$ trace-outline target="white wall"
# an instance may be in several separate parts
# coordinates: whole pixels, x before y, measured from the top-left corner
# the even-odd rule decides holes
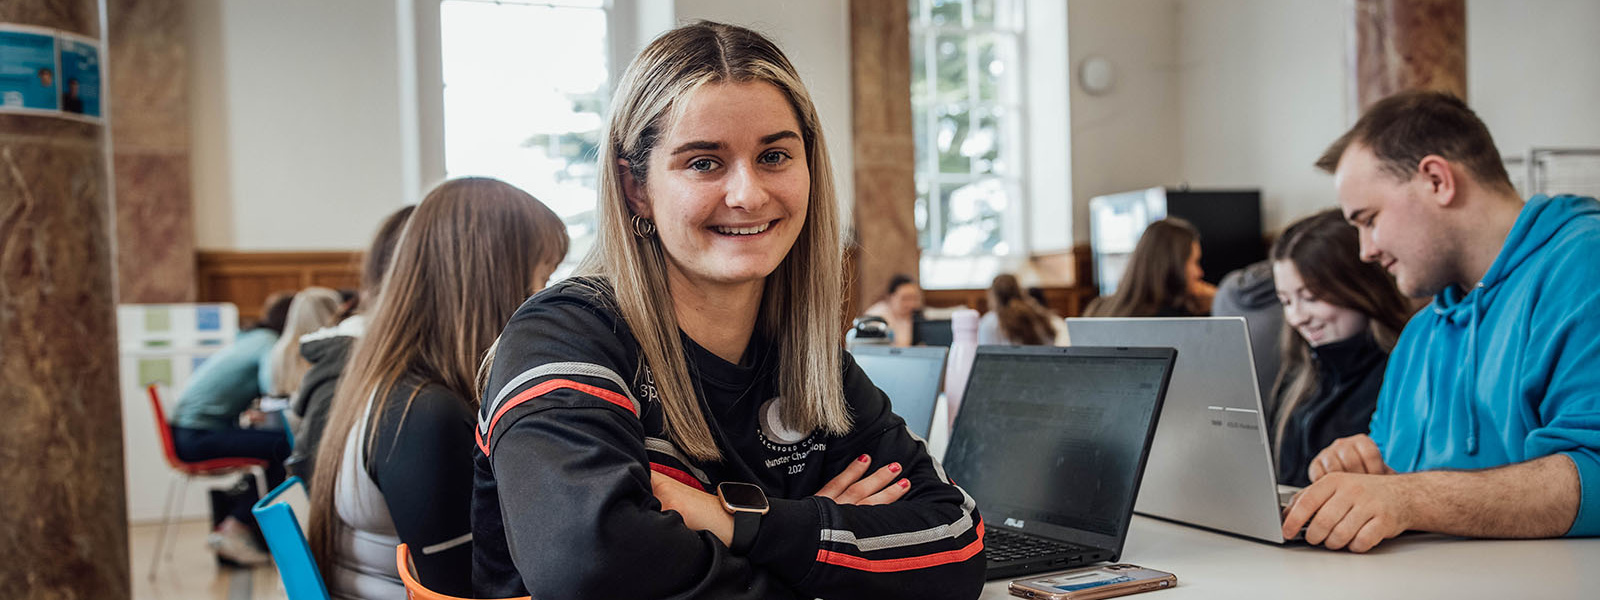
[[[675,0],[676,16],[679,24],[701,19],[722,22],[751,28],[772,38],[794,64],[813,99],[821,120],[835,176],[835,184],[844,225],[852,228],[854,197],[852,116],[851,111],[850,27],[848,0]]]
[[[1331,178],[1310,166],[1327,146],[1347,129],[1348,76],[1344,60],[1349,21],[1346,3],[1318,0],[1179,0],[1178,93],[1182,133],[1181,178],[1197,187],[1246,186],[1263,188],[1264,227],[1270,232],[1335,202]],[[1600,20],[1600,4],[1590,0],[1548,0],[1534,4],[1512,0],[1472,0],[1467,3],[1468,102],[1490,128],[1503,155],[1522,156],[1530,145],[1600,147],[1600,37],[1593,35]]]
[[[1336,202],[1330,178],[1312,165],[1326,147],[1346,130],[1347,79],[1344,65],[1349,7],[1344,3],[1319,0],[1180,0],[1178,15],[1180,69],[1177,80],[1180,102],[1182,179],[1197,188],[1261,188],[1263,195],[1263,226],[1270,231]]]
[[[1468,101],[1489,127],[1503,155],[1524,156],[1530,146],[1571,146],[1600,147],[1600,34],[1600,3],[1593,0],[1544,0],[1534,3],[1518,0],[1472,0],[1468,2]]]
[[[1085,57],[1100,56],[1111,61],[1116,75],[1112,90],[1100,96],[1087,95],[1078,84],[1071,85],[1071,162],[1074,239],[1083,244],[1089,239],[1088,202],[1093,196],[1177,183],[1180,179],[1180,114],[1176,70],[1178,66],[1178,6],[1175,0],[1071,0],[1068,5],[1068,43],[1073,73],[1063,74],[1072,78]]]
[[[319,0],[190,0],[191,97],[193,104],[192,152],[197,246],[203,249],[262,250],[356,249],[364,246],[380,219],[417,195],[405,183],[417,177],[415,168],[404,164],[418,153],[405,151],[405,127],[415,127],[415,118],[402,122],[401,64],[400,28],[400,1],[326,2]]]

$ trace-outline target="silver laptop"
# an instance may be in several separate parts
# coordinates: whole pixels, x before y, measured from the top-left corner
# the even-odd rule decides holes
[[[1283,543],[1281,509],[1297,489],[1278,485],[1245,320],[1241,317],[1191,318],[1067,319],[1067,328],[1073,345],[1169,346],[1179,350],[1170,390],[1159,423],[1135,512],[1275,543]]]
[[[943,375],[948,347],[939,346],[921,347],[899,347],[858,345],[851,350],[851,354],[870,380],[889,397],[894,412],[904,419],[909,429],[919,437],[928,439]]]

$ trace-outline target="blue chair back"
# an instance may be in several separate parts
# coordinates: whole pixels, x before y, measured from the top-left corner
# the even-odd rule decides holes
[[[296,516],[296,512],[306,513],[309,505],[304,484],[299,477],[290,477],[255,504],[252,511],[259,524],[286,590],[288,600],[330,600],[329,594],[311,551],[303,528]]]

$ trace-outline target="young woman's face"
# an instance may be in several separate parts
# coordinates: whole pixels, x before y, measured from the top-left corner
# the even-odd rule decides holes
[[[889,296],[888,303],[891,312],[898,316],[905,317],[922,307],[923,297],[922,291],[916,283],[906,283],[897,287],[893,293]]]
[[[732,284],[759,281],[776,269],[794,244],[806,219],[811,182],[800,126],[792,107],[778,88],[766,82],[706,84],[686,99],[682,115],[652,151],[643,190],[626,174],[632,210],[653,220],[674,274],[696,284]]]
[[[1367,329],[1370,319],[1361,312],[1329,303],[1317,297],[1305,287],[1302,277],[1293,262],[1286,260],[1274,261],[1273,268],[1277,297],[1283,306],[1285,322],[1295,329],[1312,347],[1316,347],[1349,339]]]

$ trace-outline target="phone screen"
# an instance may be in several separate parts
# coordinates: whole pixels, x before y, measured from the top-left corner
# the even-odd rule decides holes
[[[1060,592],[1071,592],[1131,581],[1134,579],[1124,574],[1097,569],[1090,571],[1064,574],[1059,576],[1037,579],[1028,582],[1030,585]]]

